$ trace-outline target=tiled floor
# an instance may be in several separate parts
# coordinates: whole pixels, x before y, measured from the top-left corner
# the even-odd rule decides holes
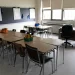
[[[35,65],[31,62],[28,73],[27,74],[23,73],[22,74],[21,62],[22,64],[21,60],[22,62],[21,57],[17,56],[17,60],[16,65],[14,68],[13,65],[8,65],[7,55],[4,59],[3,59],[4,58],[0,57],[0,75],[39,75],[40,67],[36,66],[33,66]],[[70,48],[65,49],[65,62],[66,63],[62,64],[62,50],[60,47],[59,53],[58,66],[58,70],[52,75],[75,75],[75,47],[73,48],[70,47]],[[47,63],[46,65],[45,63],[45,75],[49,75],[51,72],[51,63]],[[47,37],[53,38],[57,38],[57,39],[59,38],[55,35],[52,35]],[[75,43],[74,41],[73,44]],[[37,36],[39,36],[38,34]],[[45,39],[45,36],[44,37]]]

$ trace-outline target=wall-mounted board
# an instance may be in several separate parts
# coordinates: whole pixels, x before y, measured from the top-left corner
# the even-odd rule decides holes
[[[21,13],[20,8],[13,8],[14,20],[20,20],[21,18]]]
[[[1,8],[0,9],[0,21],[2,21],[2,19]]]
[[[34,19],[30,19],[30,9],[28,8],[20,8],[19,10],[19,8],[5,7],[1,7],[2,21],[0,21],[0,24],[4,24],[13,23],[23,22],[30,21],[34,21]],[[15,10],[15,14],[14,16],[13,8]],[[17,9],[17,10],[16,11],[16,9]],[[19,15],[16,15],[17,14]]]

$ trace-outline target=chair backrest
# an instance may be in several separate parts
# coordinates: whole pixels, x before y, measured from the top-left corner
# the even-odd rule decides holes
[[[25,48],[20,44],[13,43],[14,47],[18,54],[20,54],[21,57],[24,57],[25,55]]]
[[[12,29],[12,31],[16,32],[16,29]]]
[[[26,26],[24,26],[24,28],[29,28]]]
[[[2,38],[0,38],[0,46],[1,46],[3,42]]]
[[[25,30],[20,30],[21,33],[25,33]]]
[[[0,38],[0,41],[2,41],[2,38]]]
[[[32,47],[26,44],[24,45],[26,45],[26,49],[29,57],[30,57],[30,59],[36,62],[40,62],[39,54],[37,48]]]
[[[68,37],[70,36],[71,38],[73,30],[73,29],[72,25],[64,25],[62,28],[62,35]]]

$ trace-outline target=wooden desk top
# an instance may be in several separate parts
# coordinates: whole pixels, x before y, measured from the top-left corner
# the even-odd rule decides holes
[[[0,38],[2,38],[4,40],[12,42],[16,41],[21,40],[24,38],[25,34],[23,33],[10,31],[6,34],[2,33],[0,33]],[[33,41],[38,42],[42,42],[47,43],[51,45],[57,45],[55,46],[60,45],[64,42],[62,40],[50,38],[46,38],[36,37],[36,35],[33,39]]]
[[[41,25],[40,25],[36,27],[33,25],[31,25],[26,27],[38,28],[43,29],[47,29],[53,26]]]
[[[7,31],[9,32],[5,34],[6,33],[0,33],[0,35],[5,36],[10,36],[8,37],[13,36],[20,37],[24,37],[26,35],[23,33],[11,31]]]
[[[1,38],[6,41],[13,42],[14,42],[24,39],[21,37],[9,36],[5,35],[7,36],[2,36],[0,33],[0,38]]]
[[[47,38],[35,37],[32,39],[37,42],[39,42],[40,41],[45,43],[48,44],[56,46],[59,46],[64,42],[60,39]]]
[[[20,44],[24,47],[26,47],[25,44],[27,44],[33,47],[39,48],[38,49],[38,50],[44,53],[45,53],[55,48],[55,46],[48,44],[47,44],[43,42],[33,42],[35,41],[29,42],[24,42],[24,40],[19,41],[15,42],[16,44]]]
[[[43,42],[56,46],[60,46],[63,42],[63,41],[59,39],[47,38],[43,38],[43,40],[42,38]]]
[[[8,33],[4,34],[5,33],[0,33],[0,38],[2,38],[2,39],[7,41],[14,42],[20,40],[22,40],[24,38],[25,34],[23,33],[10,31]]]
[[[7,34],[7,35],[12,36],[20,37],[24,37],[26,35],[23,33],[11,31],[9,31]]]

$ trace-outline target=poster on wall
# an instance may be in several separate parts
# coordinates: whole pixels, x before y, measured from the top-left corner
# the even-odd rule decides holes
[[[21,15],[20,8],[13,8],[14,18],[14,20],[18,20],[21,19]]]
[[[0,9],[0,21],[2,21],[2,19],[1,8]]]
[[[30,9],[30,19],[35,19],[35,9]]]

